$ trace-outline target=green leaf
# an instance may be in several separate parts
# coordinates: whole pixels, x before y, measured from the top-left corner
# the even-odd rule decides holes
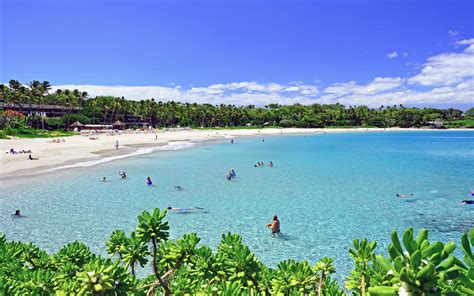
[[[454,251],[456,247],[456,243],[453,241],[452,241],[448,242],[448,243],[444,245],[444,251],[449,254],[453,252]]]
[[[369,288],[369,292],[371,296],[394,296],[398,295],[397,292],[398,288],[393,287],[381,286],[374,286],[376,287],[371,287]]]
[[[392,243],[395,249],[399,254],[400,255],[404,256],[402,247],[399,240],[398,235],[395,229],[394,231],[392,231],[391,237]]]
[[[434,265],[430,263],[431,264],[429,264],[421,269],[417,274],[416,277],[420,279],[427,279],[433,276],[435,271],[435,269]]]
[[[412,243],[413,239],[413,229],[411,228],[407,228],[404,232],[402,236],[402,240],[406,250],[411,254],[411,253],[415,251],[415,249],[412,249],[413,245]]]
[[[454,262],[455,262],[455,258],[454,256],[450,256],[439,264],[438,267],[442,269],[443,270],[445,270],[453,266]]]
[[[463,234],[461,237],[461,245],[464,252],[466,256],[467,256],[472,259],[473,255],[472,256],[472,251],[471,249],[469,240],[467,234]],[[473,231],[469,232],[472,233],[472,232]]]
[[[423,257],[431,257],[433,254],[438,253],[442,251],[444,246],[443,245],[441,242],[435,242],[422,251]]]
[[[421,251],[417,250],[411,255],[410,260],[410,265],[412,266],[413,270],[417,270],[421,263],[422,257]]]
[[[418,246],[421,246],[422,242],[426,240],[428,236],[428,231],[424,228],[422,228],[418,234],[416,240],[416,244],[417,242]]]

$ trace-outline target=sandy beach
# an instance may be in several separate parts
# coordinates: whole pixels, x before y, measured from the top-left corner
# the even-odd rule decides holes
[[[0,140],[0,180],[3,180],[53,171],[58,168],[71,168],[75,164],[84,163],[88,166],[106,157],[108,161],[145,153],[147,151],[137,151],[141,148],[152,148],[184,142],[194,142],[256,136],[287,135],[324,133],[371,132],[410,131],[421,129],[401,129],[397,128],[383,129],[371,128],[335,129],[265,128],[267,129],[207,130],[151,131],[143,132],[125,132],[113,135],[99,134],[97,139],[93,140],[89,138],[98,136],[81,135],[63,138],[62,142],[56,143],[50,138],[20,139]],[[14,154],[6,153],[12,148],[17,151],[32,150],[31,156],[36,160],[28,160],[29,153],[20,153]],[[116,140],[119,144],[119,149],[115,149]]]

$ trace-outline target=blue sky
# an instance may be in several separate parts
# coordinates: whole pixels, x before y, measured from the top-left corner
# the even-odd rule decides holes
[[[48,80],[58,87],[79,87],[94,95],[100,94],[125,95],[131,99],[154,97],[158,99],[238,104],[295,103],[332,103],[379,105],[390,104],[461,106],[474,105],[474,1],[198,1],[89,1],[1,0],[1,23],[0,81],[5,82],[13,78],[25,83],[34,79]]]

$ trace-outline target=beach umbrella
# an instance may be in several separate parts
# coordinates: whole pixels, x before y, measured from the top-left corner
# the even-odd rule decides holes
[[[78,121],[75,122],[69,126],[73,127],[84,127],[84,125]]]
[[[125,123],[124,123],[119,120],[118,120],[114,122],[113,125],[114,126],[125,126]]]
[[[116,121],[112,124],[114,128],[118,128],[119,129],[123,128],[126,124],[118,120]]]

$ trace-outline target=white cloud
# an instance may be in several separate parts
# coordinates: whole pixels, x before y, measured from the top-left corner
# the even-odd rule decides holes
[[[398,57],[398,52],[396,51],[390,53],[389,54],[388,52],[387,57],[390,59]]]
[[[464,45],[469,44],[469,46],[459,53],[443,53],[429,58],[422,68],[420,73],[409,79],[409,84],[418,84],[426,86],[449,85],[457,84],[470,77],[474,77],[474,39],[460,41],[456,44],[462,44]]]
[[[455,37],[453,36],[458,36],[459,34],[459,32],[458,31],[450,30],[448,32],[449,35]]]
[[[469,45],[474,44],[474,38],[470,38],[472,39],[466,39],[457,41],[453,44],[458,45]]]
[[[401,86],[404,82],[403,78],[397,77],[378,77],[369,83],[365,85],[359,85],[354,81],[343,83],[337,83],[330,86],[325,89],[324,92],[330,94],[341,96],[352,94],[363,95],[370,95],[386,91]]]
[[[318,87],[320,80],[308,85],[298,80],[287,84],[271,83],[261,83],[254,81],[246,81],[214,84],[206,86],[191,86],[187,88],[179,85],[163,86],[112,86],[90,85],[55,85],[53,89],[77,89],[88,92],[91,97],[99,95],[107,95],[136,100],[153,98],[157,101],[173,101],[218,104],[253,105],[261,106],[273,103],[286,105],[295,103],[308,104],[318,103],[323,104],[338,102],[347,105],[366,105],[372,107],[377,107],[381,105],[409,104],[424,105],[444,103],[445,104],[474,103],[474,39],[464,39],[454,44],[465,47],[460,52],[442,53],[428,58],[415,75],[408,77],[377,77],[367,83],[360,83],[355,81],[341,82],[332,84],[320,91]]]

